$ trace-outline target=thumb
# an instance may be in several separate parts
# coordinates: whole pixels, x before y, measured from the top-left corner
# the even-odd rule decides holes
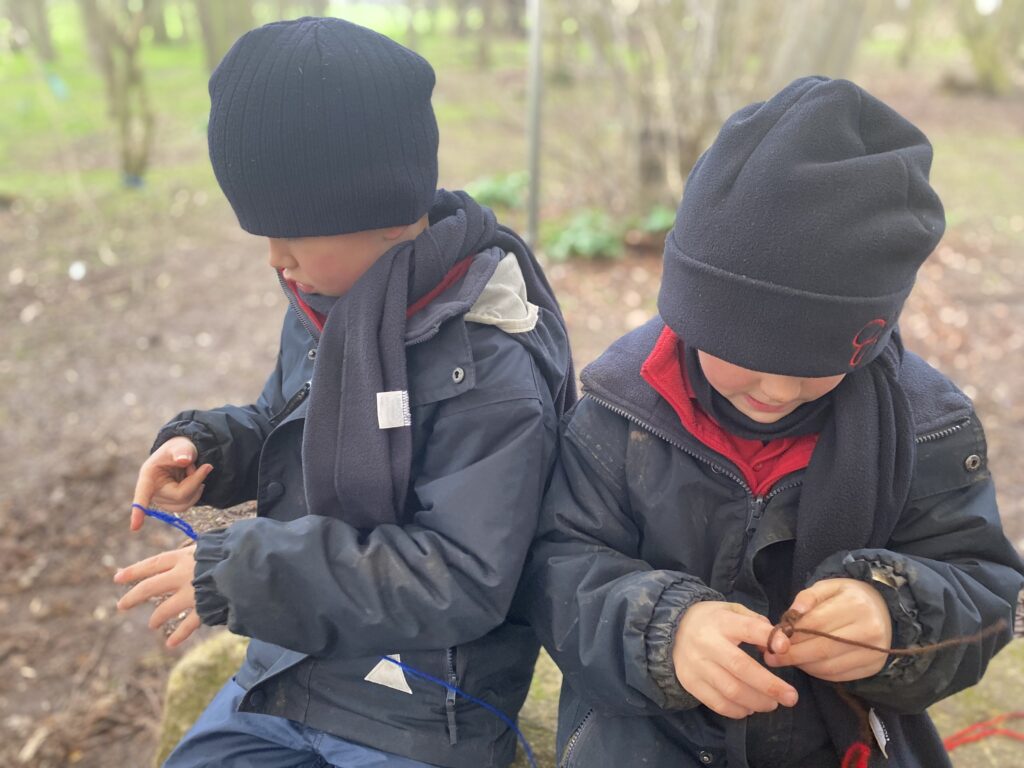
[[[183,449],[175,449],[173,456],[173,461],[177,464],[183,466],[191,465],[195,460],[196,457],[194,451],[190,449],[185,448]]]

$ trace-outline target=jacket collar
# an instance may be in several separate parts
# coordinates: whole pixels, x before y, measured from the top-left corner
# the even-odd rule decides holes
[[[658,315],[639,328],[618,339],[601,356],[581,372],[583,391],[670,441],[692,450],[702,445],[683,427],[678,413],[643,377],[641,370],[656,347],[666,327],[662,319]],[[922,436],[962,422],[971,417],[973,410],[970,400],[945,376],[933,368],[917,355],[908,351],[901,366],[900,379],[910,403],[918,436]]]

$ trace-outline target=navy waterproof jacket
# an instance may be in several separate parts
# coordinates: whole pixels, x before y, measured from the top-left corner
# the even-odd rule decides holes
[[[514,612],[530,620],[564,675],[557,734],[561,768],[809,766],[839,766],[842,754],[858,736],[858,717],[829,689],[832,700],[826,703],[821,683],[792,668],[777,670],[801,691],[800,704],[741,720],[722,718],[701,704],[677,682],[671,654],[675,630],[686,608],[700,600],[734,601],[774,620],[789,606],[790,568],[782,567],[796,534],[796,513],[805,469],[780,478],[769,492],[755,496],[734,464],[687,433],[674,410],[639,374],[664,326],[658,318],[620,340],[582,373],[584,396],[564,424],[559,461],[542,509],[538,538],[526,565]],[[910,497],[886,548],[837,552],[821,563],[807,584],[838,576],[876,583],[891,609],[896,646],[906,647],[974,633],[1001,620],[1020,623],[1024,565],[1002,532],[981,426],[968,399],[951,382],[908,352],[900,373],[917,427],[917,460]],[[872,707],[887,735],[887,760],[874,748],[871,767],[936,768],[950,763],[925,709],[938,700],[979,681],[992,655],[1011,638],[1008,628],[998,635],[931,654],[894,660],[879,675],[850,684],[848,689]]]
[[[278,364],[255,405],[182,412],[160,432],[157,445],[176,435],[188,436],[199,448],[199,462],[215,465],[200,503],[226,507],[256,498],[259,516],[199,537],[195,581],[197,608],[205,624],[226,623],[230,631],[253,638],[237,680],[247,690],[241,710],[284,717],[381,750],[450,768],[502,768],[513,760],[516,737],[496,715],[430,681],[425,681],[381,659],[383,654],[457,687],[514,717],[527,694],[539,645],[529,627],[505,618],[532,538],[557,443],[557,415],[551,399],[569,369],[569,347],[560,320],[526,301],[522,273],[509,253],[479,296],[463,297],[460,282],[408,320],[406,342],[413,439],[412,481],[402,524],[359,530],[337,518],[307,515],[301,461],[303,424],[317,348],[302,310],[292,305],[284,322]],[[451,316],[451,305],[476,302],[468,313]]]

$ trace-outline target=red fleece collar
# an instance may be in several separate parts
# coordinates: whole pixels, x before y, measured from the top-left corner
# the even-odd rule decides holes
[[[470,256],[461,260],[449,271],[438,285],[407,309],[406,318],[410,318],[425,308],[446,289],[464,277],[471,265],[474,257]],[[322,332],[327,316],[316,311],[304,301],[293,280],[285,280],[287,285],[294,295],[298,305],[315,325],[318,331]]]
[[[760,496],[769,491],[774,484],[784,476],[804,468],[809,464],[818,436],[812,435],[774,440],[764,444],[757,440],[747,440],[728,433],[699,407],[686,375],[682,361],[683,343],[667,325],[641,368],[641,376],[673,407],[685,429],[706,446],[735,464],[754,493]]]

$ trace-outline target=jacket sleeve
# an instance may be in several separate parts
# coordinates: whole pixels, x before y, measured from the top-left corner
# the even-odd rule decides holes
[[[684,611],[697,601],[725,599],[694,576],[682,572],[654,569],[639,557],[641,534],[630,513],[625,466],[630,439],[628,422],[585,397],[564,427],[558,464],[543,506],[537,539],[532,548],[517,601],[517,611],[527,618],[570,685],[599,709],[610,714],[651,715],[698,706],[698,701],[681,687],[675,675],[671,653],[675,632]]]
[[[160,429],[150,453],[175,436],[188,437],[198,448],[197,466],[207,462],[215,467],[205,482],[205,490],[198,503],[221,508],[226,508],[256,498],[257,491],[259,459],[263,444],[272,429],[271,420],[273,415],[283,409],[285,399],[282,390],[282,361],[280,351],[274,370],[269,376],[259,397],[255,403],[243,406],[228,405],[208,410],[189,410],[181,412]]]
[[[928,495],[913,495],[885,549],[866,549],[837,553],[822,563],[810,581],[839,576],[872,582],[885,598],[893,618],[894,647],[916,647],[977,633],[1003,620],[1005,629],[984,639],[917,656],[893,657],[881,674],[850,684],[850,690],[868,701],[901,713],[919,713],[935,702],[979,682],[991,658],[1009,641],[1024,581],[1024,565],[1002,531],[992,479],[987,470],[983,432],[975,416],[965,434],[918,460],[917,489]]]
[[[478,388],[440,404],[413,486],[419,507],[407,525],[381,525],[366,533],[338,519],[309,515],[287,523],[264,518],[237,522],[225,530],[199,536],[195,581],[198,612],[205,623],[226,623],[232,631],[315,656],[359,656],[398,651],[449,647],[479,638],[504,622],[535,527],[540,500],[550,472],[557,431],[551,401],[537,391],[532,360],[517,342],[509,342],[504,353],[522,357],[511,362],[529,378],[530,389],[509,388],[508,382],[491,390]],[[487,377],[477,364],[477,381]]]

